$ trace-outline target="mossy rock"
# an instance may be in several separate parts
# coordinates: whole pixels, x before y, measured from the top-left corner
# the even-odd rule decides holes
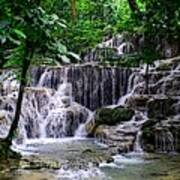
[[[103,124],[111,126],[115,125],[124,121],[129,121],[132,117],[134,115],[134,111],[131,109],[120,107],[112,109],[108,108],[102,108],[97,110],[95,116],[95,121],[96,125],[101,125]]]
[[[168,63],[163,63],[161,64],[160,65],[160,66],[155,69],[158,71],[170,71],[172,67],[172,65]]]

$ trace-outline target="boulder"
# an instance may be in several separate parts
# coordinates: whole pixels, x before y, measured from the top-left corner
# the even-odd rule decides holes
[[[132,117],[134,115],[134,111],[131,109],[120,107],[118,107],[113,109],[109,108],[102,108],[97,110],[95,114],[94,119],[92,119],[86,123],[86,130],[89,136],[93,136],[97,127],[101,125],[113,126],[121,123],[125,121],[129,121]]]
[[[127,102],[127,105],[132,108],[137,110],[142,111],[146,110],[147,106],[147,102],[148,102],[151,96],[149,95],[135,95],[131,97],[130,97]]]
[[[102,108],[97,110],[93,119],[86,124],[86,129],[88,133],[90,136],[94,136],[98,141],[99,142],[107,145],[109,149],[112,154],[115,154],[123,152],[127,152],[132,151],[135,138],[135,135],[137,130],[133,128],[127,129],[125,128],[131,126],[129,122],[132,118],[135,112],[131,109],[120,107],[118,107],[113,109],[107,108]]]
[[[111,126],[115,125],[124,121],[127,121],[131,119],[134,114],[134,111],[131,109],[119,107],[117,108],[112,109],[108,108],[102,108],[97,110],[95,116],[95,123],[98,125],[102,125],[102,124]]]

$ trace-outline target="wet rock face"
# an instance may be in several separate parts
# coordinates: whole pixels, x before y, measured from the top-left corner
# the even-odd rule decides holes
[[[140,51],[144,46],[145,42],[146,39],[144,35],[136,35],[138,34],[131,35],[125,32],[123,33],[115,35],[117,36],[110,37],[106,37],[104,41],[103,42],[99,44],[93,49],[88,50],[83,58],[85,62],[99,61],[103,61],[111,59],[121,58],[121,56],[125,54],[129,54]],[[147,43],[152,43],[157,46],[155,48],[162,57],[167,58],[175,57],[175,56],[179,55],[180,47],[179,42],[177,41],[170,42],[169,40],[160,38],[161,37],[155,37],[157,38],[153,38]]]
[[[94,110],[103,106],[114,104],[118,102],[119,97],[125,95],[127,91],[127,86],[129,77],[132,72],[130,69],[126,69],[115,67],[104,67],[97,65],[82,65],[74,66],[72,65],[67,67],[54,67],[56,68],[47,67],[33,68],[31,71],[32,81],[30,85],[31,86],[46,87],[56,89],[65,81],[72,84],[72,96],[74,101],[92,110]]]
[[[130,78],[133,81],[128,83],[132,85],[130,94],[127,98],[125,104],[126,106],[138,111],[142,112],[146,112],[149,121],[147,121],[143,127],[143,134],[142,138],[143,146],[144,150],[149,151],[167,152],[174,151],[179,151],[179,126],[180,120],[179,116],[180,112],[180,66],[180,57],[176,57],[170,59],[159,61],[155,63],[155,67],[151,67],[149,71],[149,94],[145,94],[145,73],[143,70],[136,74],[134,79],[132,75]]]
[[[14,112],[14,108],[16,101],[16,99],[11,97],[12,98],[4,97],[0,97],[0,138],[4,138],[6,137],[11,124]]]
[[[168,116],[174,115],[178,114],[179,110],[179,101],[178,97],[172,97],[161,94],[157,95],[153,95],[149,94],[151,95],[135,95],[129,98],[126,105],[136,110],[142,111],[146,111],[147,113],[148,118],[164,119]]]
[[[101,125],[97,127],[94,133],[94,137],[100,142],[107,145],[110,150],[110,152],[115,154],[120,153],[127,153],[131,151],[133,151],[133,146],[135,139],[136,134],[136,130],[132,130],[132,129],[127,130],[127,131],[122,129],[122,128],[118,126],[113,126]]]
[[[143,131],[142,137],[143,141],[142,142],[144,150],[150,152],[161,152],[165,153],[170,152],[180,152],[180,117],[178,116],[170,117],[170,118],[159,121],[155,119],[151,119],[146,125],[145,123],[142,129]]]
[[[174,99],[170,97],[166,97],[160,98],[162,97],[155,97],[157,98],[150,99],[147,104],[148,113],[148,117],[151,118],[158,118],[156,119],[166,118],[166,117],[171,115],[176,114],[175,109],[174,111],[173,105],[179,101],[176,99]]]

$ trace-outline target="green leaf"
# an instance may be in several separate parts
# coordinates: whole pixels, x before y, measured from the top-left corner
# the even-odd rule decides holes
[[[8,36],[8,39],[13,43],[17,45],[20,45],[21,43],[21,41],[15,39],[10,36]]]
[[[55,14],[52,14],[51,16],[54,21],[56,21],[60,18]]]
[[[64,54],[68,53],[67,52],[67,50],[66,46],[65,46],[59,42],[57,44],[58,52]]]
[[[64,23],[58,22],[57,23],[58,25],[63,28],[67,28],[67,27]]]
[[[16,35],[21,38],[26,39],[26,36],[21,30],[15,29],[13,30]]]
[[[79,55],[72,52],[67,53],[74,58],[79,61],[81,61],[81,59]]]
[[[69,58],[67,56],[63,55],[61,55],[61,59],[63,63],[68,63],[69,64],[71,62]]]

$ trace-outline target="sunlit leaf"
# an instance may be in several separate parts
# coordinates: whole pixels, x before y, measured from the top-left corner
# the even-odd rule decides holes
[[[62,54],[61,59],[63,63],[68,63],[69,64],[71,62],[69,58],[67,56],[63,55]]]
[[[13,30],[16,35],[21,38],[26,39],[26,36],[21,30],[15,29]]]
[[[72,52],[67,53],[78,61],[82,60],[81,59],[79,55]]]

